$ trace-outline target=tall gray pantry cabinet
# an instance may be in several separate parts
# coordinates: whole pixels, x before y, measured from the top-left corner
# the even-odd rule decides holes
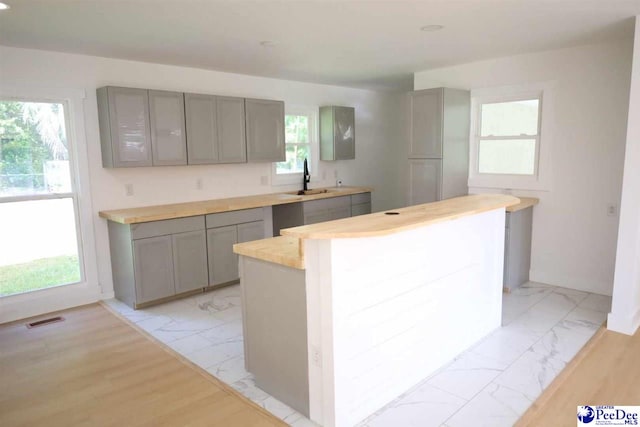
[[[411,134],[409,154],[409,205],[421,204],[468,194],[470,107],[470,92],[466,90],[443,88],[436,88],[411,92]]]

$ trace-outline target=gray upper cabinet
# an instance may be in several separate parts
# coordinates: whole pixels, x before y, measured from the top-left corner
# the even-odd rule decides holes
[[[138,89],[115,87],[105,87],[97,89],[98,108],[103,167],[123,167],[152,166],[152,153],[151,136],[149,120],[149,113],[148,90]]]
[[[412,110],[411,119],[411,137],[409,158],[442,158],[442,128],[443,106],[443,88],[437,88],[418,91],[413,92],[411,96],[411,106]]]
[[[185,94],[185,108],[187,135],[188,164],[246,163],[245,117],[244,98],[212,96],[214,95]]]
[[[114,167],[185,165],[257,162],[276,162],[285,160],[284,101],[254,99],[130,88],[114,87],[97,88],[98,107],[103,167]]]
[[[414,91],[411,96],[412,104],[412,112],[411,143],[409,155],[410,197],[410,204],[426,203],[468,194],[470,110],[470,92],[465,90],[442,88]]]
[[[217,127],[218,145],[218,155],[219,163],[242,163],[247,161],[245,121],[245,103],[243,98],[227,97],[217,96],[216,101]]]
[[[184,95],[185,99],[186,131],[187,140],[188,164],[207,164],[218,163],[218,147],[216,103],[216,97],[211,95],[192,94],[188,93]]]
[[[150,116],[153,166],[178,165],[187,165],[187,156],[185,134],[185,125],[184,102],[183,93],[175,92],[159,91],[149,90],[149,108]]]
[[[355,109],[351,107],[330,106],[320,107],[320,159],[324,161],[355,159]]]
[[[276,162],[285,160],[284,114],[284,102],[280,101],[253,99],[245,99],[246,123],[247,160],[250,162]]]

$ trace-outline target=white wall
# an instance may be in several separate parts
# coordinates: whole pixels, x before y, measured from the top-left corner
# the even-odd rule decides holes
[[[348,88],[288,81],[180,67],[69,54],[4,47],[0,46],[0,88],[30,87],[83,89],[87,92],[84,104],[86,136],[90,172],[91,188],[99,279],[104,296],[108,296],[113,291],[106,221],[98,218],[97,213],[103,210],[285,191],[298,187],[274,187],[260,184],[262,176],[270,177],[271,164],[218,165],[117,169],[102,169],[95,88],[107,85],[114,85],[284,100],[285,104],[317,107],[321,105],[348,105],[356,108],[356,161],[321,162],[317,176],[321,179],[311,183],[311,187],[335,185],[334,171],[347,185],[373,186],[373,210],[387,209],[403,205],[402,183],[398,175],[407,130],[402,121],[407,115],[406,94],[360,90]],[[134,195],[128,197],[125,193],[125,184],[133,184]],[[201,177],[205,187],[201,190],[196,190],[196,180]]]
[[[621,206],[616,259],[612,311],[608,317],[608,328],[623,333],[634,334],[640,325],[640,123],[638,119],[640,115],[640,17],[636,17],[633,53],[633,65],[631,81],[626,146]]]
[[[416,73],[414,77],[415,90],[442,86],[467,89],[473,89],[546,82],[555,82],[555,95],[551,154],[553,171],[550,192],[513,191],[517,195],[540,197],[540,204],[534,208],[531,279],[540,282],[604,294],[611,295],[612,289],[618,222],[618,218],[607,216],[607,204],[620,202],[630,77],[632,45],[629,40],[494,59]],[[472,187],[469,192],[485,192],[491,190]]]

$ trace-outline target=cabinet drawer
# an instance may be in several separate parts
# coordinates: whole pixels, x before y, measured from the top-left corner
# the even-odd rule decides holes
[[[371,204],[369,203],[361,203],[363,204],[358,204],[352,205],[351,210],[351,216],[357,216],[361,215],[370,214],[371,212]]]
[[[351,203],[351,196],[341,196],[339,197],[329,198],[304,202],[303,203],[303,210],[305,215],[309,213],[316,212],[323,210],[344,208],[346,207],[350,207]]]
[[[206,215],[206,228],[224,227],[223,226],[238,224],[263,220],[263,208],[255,208],[253,209],[248,209],[212,214]]]
[[[191,217],[181,218],[176,219],[156,221],[136,224],[131,224],[131,234],[133,240],[151,237],[192,231],[203,230],[205,225],[204,216],[195,216]]]
[[[351,204],[353,205],[366,203],[370,203],[371,201],[371,193],[361,193],[359,194],[355,194],[351,195]]]

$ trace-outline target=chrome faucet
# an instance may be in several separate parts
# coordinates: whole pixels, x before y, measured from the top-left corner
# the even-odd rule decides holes
[[[303,183],[303,191],[307,191],[308,189],[307,183],[311,182],[310,181],[310,174],[309,174],[307,158],[305,158],[304,161]]]

